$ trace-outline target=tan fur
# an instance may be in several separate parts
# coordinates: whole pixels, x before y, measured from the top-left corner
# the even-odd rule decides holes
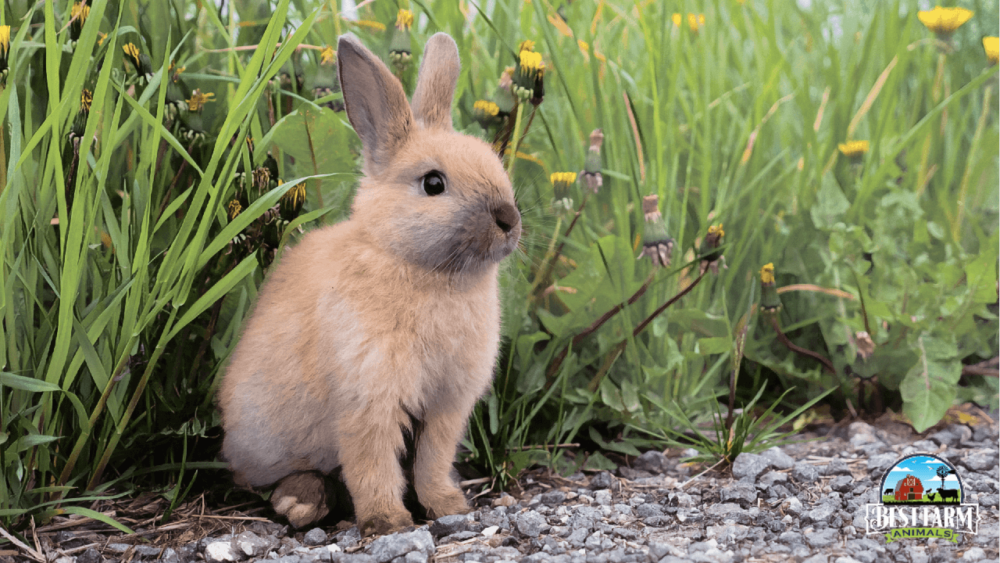
[[[438,33],[428,42],[418,80],[419,102],[412,113],[401,87],[382,62],[353,39],[341,38],[338,55],[347,114],[364,144],[365,172],[348,221],[311,232],[296,247],[288,249],[261,288],[259,300],[224,376],[219,396],[225,432],[223,454],[240,484],[258,488],[278,484],[271,502],[298,528],[327,514],[320,476],[340,466],[363,533],[383,533],[413,523],[401,500],[406,481],[398,461],[411,415],[422,422],[415,459],[413,484],[421,503],[433,518],[469,510],[463,494],[450,478],[453,458],[473,405],[489,386],[499,346],[500,318],[497,277],[499,261],[514,249],[521,231],[512,188],[500,162],[486,143],[451,131],[450,106],[459,69],[457,48],[449,36]],[[429,197],[422,188],[421,178],[433,169],[446,177],[446,193]]]

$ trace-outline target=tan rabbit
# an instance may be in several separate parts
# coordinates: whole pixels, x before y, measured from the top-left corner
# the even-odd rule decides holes
[[[413,523],[401,500],[407,483],[398,460],[404,449],[404,433],[417,433],[412,485],[430,518],[469,511],[466,499],[450,476],[457,447],[474,404],[491,383],[500,337],[498,263],[516,248],[522,228],[511,185],[501,163],[487,143],[452,131],[451,104],[461,65],[456,44],[447,34],[437,33],[426,44],[412,104],[408,104],[403,88],[384,63],[355,39],[342,36],[338,48],[339,72],[347,114],[363,145],[364,173],[348,221],[313,231],[287,251],[263,284],[256,307],[223,378],[219,399],[225,433],[223,453],[240,485],[263,488],[278,483],[271,500],[275,509],[299,528],[327,514],[323,477],[339,466],[363,534],[384,533]]]

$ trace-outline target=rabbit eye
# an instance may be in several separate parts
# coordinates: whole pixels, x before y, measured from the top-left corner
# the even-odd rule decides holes
[[[426,194],[430,196],[440,195],[445,189],[445,184],[444,177],[438,171],[432,171],[423,177],[422,182],[422,186]]]

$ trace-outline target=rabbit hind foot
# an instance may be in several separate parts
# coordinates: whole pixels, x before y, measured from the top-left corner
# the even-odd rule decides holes
[[[293,527],[300,528],[322,519],[329,511],[326,501],[325,483],[322,476],[315,472],[305,472],[289,475],[281,480],[271,497],[272,506],[277,513],[285,517]]]

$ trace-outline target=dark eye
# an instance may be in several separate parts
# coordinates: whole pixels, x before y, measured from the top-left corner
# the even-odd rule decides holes
[[[440,172],[432,171],[423,177],[422,182],[422,186],[426,194],[430,196],[440,195],[445,189],[445,182],[443,177]]]

